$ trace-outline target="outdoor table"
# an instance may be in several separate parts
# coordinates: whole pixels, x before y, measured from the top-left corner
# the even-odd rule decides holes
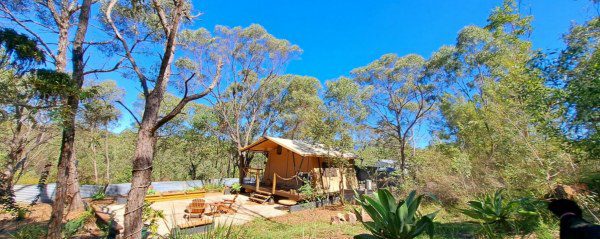
[[[212,215],[215,216],[220,216],[221,212],[218,210],[219,206],[223,205],[223,203],[221,202],[213,202],[209,203],[206,203],[210,206]]]

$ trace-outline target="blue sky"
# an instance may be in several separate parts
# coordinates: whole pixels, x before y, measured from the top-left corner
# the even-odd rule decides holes
[[[204,27],[212,31],[215,25],[238,26],[247,26],[253,23],[260,24],[276,37],[285,39],[300,46],[304,51],[300,59],[293,61],[287,69],[287,73],[313,76],[324,82],[349,73],[352,69],[365,65],[387,53],[394,53],[401,55],[416,53],[428,57],[441,46],[454,44],[458,31],[468,25],[485,25],[487,17],[493,8],[501,4],[500,0],[463,0],[445,1],[440,0],[364,1],[310,1],[264,0],[253,1],[193,0],[195,10],[203,13],[192,28]],[[532,39],[535,49],[557,49],[563,46],[561,37],[574,22],[580,23],[599,13],[588,0],[521,0],[522,12],[534,15]],[[139,92],[137,81],[117,79],[117,75],[111,74],[111,78],[116,80],[127,92],[126,101],[130,104],[136,99]],[[126,114],[115,130],[120,130],[131,125],[132,119]]]

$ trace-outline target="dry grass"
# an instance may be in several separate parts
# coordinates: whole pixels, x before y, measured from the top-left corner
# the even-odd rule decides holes
[[[336,215],[341,212],[346,212],[343,208],[338,207],[334,208],[321,208],[292,213],[284,216],[272,218],[268,220],[255,220],[243,226],[243,230],[244,238],[260,238],[264,239],[273,238],[279,239],[284,238],[352,238],[355,234],[365,233],[366,229],[359,223],[352,224],[346,223],[338,225],[331,225],[330,222],[331,217]]]

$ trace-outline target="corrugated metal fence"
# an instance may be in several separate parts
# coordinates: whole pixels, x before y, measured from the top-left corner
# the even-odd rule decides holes
[[[41,202],[52,202],[55,192],[56,184],[51,183],[40,189],[38,185],[14,185],[15,199],[18,202],[32,202],[33,200],[37,200]],[[236,178],[226,178],[222,179],[203,180],[181,181],[174,181],[152,182],[152,188],[158,192],[175,191],[181,191],[193,188],[194,187],[200,187],[206,184],[221,184],[226,186],[230,186],[239,180]],[[111,184],[106,188],[105,193],[106,195],[111,196],[126,195],[129,191],[131,187],[130,183],[125,183],[121,184]],[[103,189],[103,186],[97,185],[81,185],[80,190],[81,196],[84,198],[90,197],[99,191]]]

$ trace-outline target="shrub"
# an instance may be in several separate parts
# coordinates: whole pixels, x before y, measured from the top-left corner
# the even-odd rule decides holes
[[[41,225],[35,224],[27,224],[21,228],[18,229],[14,234],[10,234],[11,238],[18,239],[24,239],[41,238],[45,236],[47,232],[47,228]]]
[[[356,215],[366,228],[370,231],[372,235],[358,235],[354,238],[375,238],[398,239],[407,239],[414,238],[425,232],[432,238],[434,231],[434,225],[433,221],[437,212],[421,216],[418,211],[423,195],[416,196],[416,192],[412,190],[405,200],[397,201],[388,189],[379,189],[376,194],[372,197],[355,193],[357,202],[371,217],[374,221],[363,221],[359,211],[355,209]]]
[[[207,191],[222,191],[224,189],[224,185],[218,184],[206,184],[201,187]]]
[[[99,191],[97,192],[91,196],[91,198],[93,201],[102,200],[106,198],[106,194],[102,191]]]
[[[91,211],[86,211],[81,215],[77,218],[69,221],[63,226],[63,238],[69,238],[73,237],[76,233],[80,231],[80,230],[85,224],[89,219],[93,218],[94,213]]]
[[[315,189],[312,185],[310,181],[307,179],[302,179],[303,183],[298,189],[298,192],[306,198],[307,199],[305,200],[312,201],[317,198],[317,193]]]
[[[17,220],[24,220],[30,212],[30,210],[26,208],[22,207],[17,207],[12,210],[11,209],[11,213],[15,216]]]
[[[241,190],[242,186],[238,183],[235,183],[231,185],[231,192],[233,193],[237,193],[241,192]]]
[[[157,233],[158,231],[158,224],[159,220],[165,220],[165,218],[164,214],[162,210],[156,210],[151,207],[152,203],[146,202],[144,202],[142,215],[142,219],[143,221],[148,227],[147,231],[153,235]]]
[[[470,208],[461,210],[462,213],[474,219],[482,221],[487,224],[507,221],[510,215],[514,213],[517,208],[517,201],[506,201],[502,194],[502,190],[498,190],[492,195],[485,195],[482,199],[470,201],[469,200],[468,204]]]
[[[540,225],[541,212],[545,207],[545,203],[536,199],[526,198],[521,198],[514,200],[510,200],[504,197],[502,190],[498,190],[492,195],[486,195],[480,199],[467,202],[470,208],[461,210],[462,213],[472,218],[482,222],[482,231],[489,235],[492,235],[502,231],[513,233],[527,234],[533,231]]]

